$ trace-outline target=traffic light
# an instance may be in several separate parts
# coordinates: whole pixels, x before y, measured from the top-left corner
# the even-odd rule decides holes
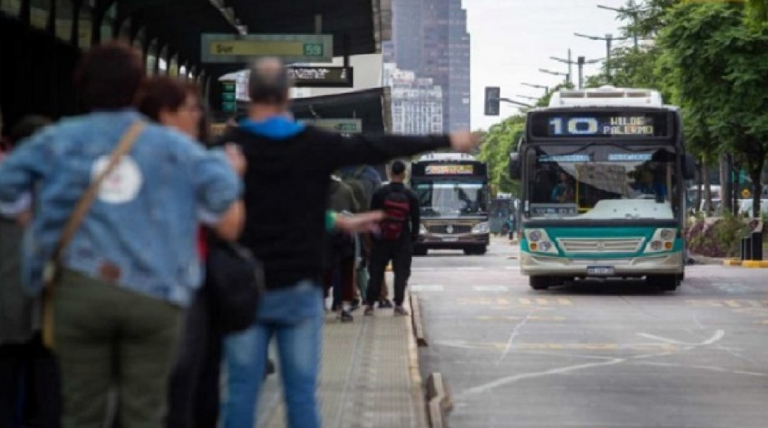
[[[487,116],[500,116],[500,87],[485,87],[485,109],[484,114]]]
[[[221,102],[222,100],[221,108],[222,112],[226,113],[230,113],[234,114],[237,110],[236,91],[236,81],[223,81],[222,85]]]

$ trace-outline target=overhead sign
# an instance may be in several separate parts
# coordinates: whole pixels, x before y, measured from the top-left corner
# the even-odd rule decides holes
[[[208,34],[201,35],[201,58],[204,63],[243,63],[258,57],[269,56],[281,57],[285,62],[333,62],[333,37],[329,35],[256,35]]]
[[[573,113],[555,112],[541,112],[532,114],[531,125],[531,135],[535,138],[588,138],[593,137],[632,138],[640,138],[669,137],[671,132],[670,115],[666,112],[603,112],[582,111]]]
[[[352,119],[342,118],[340,119],[300,119],[299,122],[321,128],[341,133],[350,134],[362,132],[362,119]]]
[[[293,80],[295,87],[332,87],[337,88],[353,87],[353,69],[342,67],[290,67],[288,70],[289,74]]]
[[[425,175],[472,175],[474,172],[474,166],[470,164],[448,164],[446,165],[427,165],[425,169]]]

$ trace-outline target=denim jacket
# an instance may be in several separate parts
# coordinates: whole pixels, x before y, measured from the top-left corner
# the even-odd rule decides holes
[[[126,289],[180,305],[188,305],[193,291],[201,284],[201,267],[196,251],[196,232],[200,212],[205,212],[209,218],[219,216],[240,196],[242,185],[221,151],[211,152],[182,134],[168,128],[148,123],[131,150],[102,184],[97,197],[63,257],[64,267],[115,283]],[[0,163],[0,203],[11,204],[33,191],[35,210],[34,220],[24,236],[22,280],[28,292],[35,294],[42,289],[42,272],[76,204],[131,124],[144,118],[133,109],[98,113],[64,120],[39,132]]]

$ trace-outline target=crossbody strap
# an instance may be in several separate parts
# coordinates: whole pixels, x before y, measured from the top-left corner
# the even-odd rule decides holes
[[[72,214],[63,231],[52,256],[52,260],[57,270],[61,263],[63,254],[69,244],[82,223],[88,211],[92,205],[98,193],[100,187],[105,178],[115,169],[122,157],[130,151],[139,135],[145,126],[144,121],[135,121],[123,135],[119,143],[111,154],[106,168],[95,177],[86,191],[78,202]]]

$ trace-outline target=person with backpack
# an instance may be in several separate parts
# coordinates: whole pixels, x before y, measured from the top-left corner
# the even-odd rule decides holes
[[[384,211],[384,218],[380,224],[380,233],[374,238],[369,268],[370,280],[367,292],[365,315],[373,315],[374,304],[380,297],[380,291],[387,264],[392,261],[394,276],[394,291],[395,315],[408,315],[407,311],[402,307],[405,291],[410,273],[413,250],[413,244],[418,237],[420,219],[419,204],[418,199],[414,192],[405,186],[406,166],[402,161],[393,161],[390,170],[390,183],[382,188],[374,194],[371,204],[371,209]]]

